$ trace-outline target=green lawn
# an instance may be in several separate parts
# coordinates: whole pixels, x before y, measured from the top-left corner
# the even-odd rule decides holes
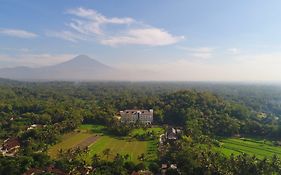
[[[146,160],[149,161],[153,161],[157,159],[158,158],[157,156],[158,140],[150,140],[149,142],[148,140],[147,149],[147,153]]]
[[[80,126],[79,129],[79,130],[83,130],[90,131],[94,133],[103,133],[105,129],[105,126],[101,125],[84,124]]]
[[[269,141],[260,140],[248,139],[230,138],[226,138],[228,139],[222,139],[221,142],[223,143],[221,147],[222,148],[215,148],[219,151],[220,151],[226,155],[229,156],[233,153],[235,155],[241,154],[242,153],[246,153],[250,155],[255,155],[259,158],[270,157],[274,155],[275,154],[281,157],[281,147],[279,146],[275,146]]]
[[[99,139],[95,142],[89,147],[89,153],[86,157],[86,161],[90,161],[92,156],[97,153],[102,159],[107,159],[102,152],[107,148],[109,148],[111,153],[108,159],[112,159],[118,153],[122,155],[129,154],[129,160],[135,162],[139,162],[138,158],[142,153],[145,154],[146,160],[149,161],[157,158],[157,140],[141,141],[134,139],[128,139],[131,137],[117,137],[111,136],[106,134],[105,130],[105,126],[99,125],[81,125],[77,130],[77,132],[74,132],[64,135],[61,142],[51,147],[48,151],[48,154],[55,159],[57,154],[60,149],[66,150],[74,147],[91,136],[98,134],[100,135]],[[158,135],[162,134],[164,130],[159,127],[153,127],[146,130],[142,129],[137,129],[133,130],[130,134],[132,136],[136,134],[141,134],[150,131],[154,131]]]
[[[128,137],[122,137],[118,138],[106,135],[104,135],[95,143],[90,147],[90,150],[89,157],[91,157],[95,154],[97,154],[102,157],[100,158],[107,159],[103,154],[102,151],[108,148],[111,150],[111,154],[108,158],[111,159],[118,153],[122,155],[124,155],[128,154],[129,156],[129,160],[133,161],[134,162],[139,162],[138,158],[142,153],[146,155],[145,156],[146,161],[149,161],[157,158],[157,140],[141,141],[136,140],[132,139],[133,140],[129,141]],[[161,128],[156,126],[151,128],[146,129],[146,130],[141,128],[135,129],[128,135],[133,136],[137,134],[144,134],[144,133],[153,131],[154,132],[158,135],[162,134],[164,132],[163,128]]]
[[[142,128],[135,129],[129,134],[132,136],[136,135],[137,134],[142,135],[140,134],[145,134],[147,132],[153,132],[157,134],[158,135],[162,135],[160,134],[164,133],[164,129],[160,127],[156,126],[155,126],[151,128],[147,128],[146,130]]]
[[[102,151],[108,148],[110,149],[110,155],[108,158],[111,159],[118,153],[122,155],[124,155],[128,154],[129,156],[129,160],[136,162],[138,162],[138,156],[144,153],[144,155],[147,151],[148,145],[148,141],[135,141],[137,140],[130,141],[126,139],[122,139],[116,138],[109,136],[102,136],[97,142],[90,146],[89,158],[90,156],[91,158],[94,154],[98,154],[101,158],[106,159],[108,159],[103,155]]]
[[[54,145],[50,147],[50,149],[48,151],[48,156],[49,154],[52,158],[56,158],[56,157],[60,149],[65,150],[69,149],[74,147],[80,143],[84,140],[91,136],[93,134],[87,133],[71,132],[73,133],[69,133],[64,135],[63,136],[61,140],[63,140],[57,144]]]

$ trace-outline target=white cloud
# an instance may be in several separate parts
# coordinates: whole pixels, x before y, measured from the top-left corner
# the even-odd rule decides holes
[[[121,45],[126,45],[133,44],[153,46],[159,46],[173,44],[178,42],[184,38],[183,36],[175,36],[168,32],[163,29],[157,28],[146,24],[129,17],[107,17],[103,15],[92,9],[88,9],[80,7],[78,8],[67,10],[67,13],[74,16],[71,20],[67,25],[68,29],[63,32],[52,32],[52,34],[47,34],[48,36],[52,36],[56,37],[73,42],[74,41],[84,40],[91,41],[96,41],[104,45],[114,46]],[[111,25],[119,25],[117,27]]]
[[[181,46],[177,48],[184,50],[185,51],[191,56],[199,58],[207,59],[213,57],[215,50],[215,48],[207,47],[185,47]]]
[[[61,31],[59,32],[48,32],[46,33],[48,37],[49,36],[54,37],[62,39],[73,42],[76,42],[80,40],[86,40],[86,38],[80,34],[71,32],[69,31]]]
[[[14,37],[23,38],[34,38],[38,36],[37,34],[23,30],[17,29],[6,29],[0,28],[0,34],[3,35]]]
[[[235,54],[239,54],[240,52],[241,51],[237,48],[231,48],[227,49],[228,53]]]
[[[129,24],[135,22],[135,20],[131,18],[127,17],[123,18],[112,17],[114,18],[108,18],[94,10],[90,9],[86,9],[81,7],[80,8],[72,9],[68,10],[67,12],[78,17],[80,17],[80,19],[73,19],[71,23],[68,25],[71,27],[75,30],[81,33],[86,34],[97,34],[99,35],[103,33],[101,27],[102,25],[109,24]]]
[[[67,11],[70,15],[71,14],[94,21],[100,24],[110,23],[115,24],[129,24],[135,21],[134,20],[134,19],[128,17],[122,18],[112,17],[114,18],[108,18],[103,15],[92,9],[87,9],[80,7],[81,8],[71,9]]]
[[[182,36],[173,36],[169,33],[163,30],[156,28],[144,28],[142,29],[134,29],[130,30],[125,34],[120,36],[116,36],[110,37],[106,39],[101,40],[101,43],[107,45],[113,46],[120,45],[124,45],[133,44],[144,45],[155,46],[168,45],[176,43],[185,38]]]

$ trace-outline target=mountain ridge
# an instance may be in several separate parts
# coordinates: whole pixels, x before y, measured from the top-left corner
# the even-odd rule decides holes
[[[111,78],[110,74],[114,74],[118,71],[114,68],[104,64],[91,58],[86,55],[79,55],[71,59],[61,63],[49,66],[34,68],[23,66],[16,67],[12,68],[4,68],[0,69],[0,77],[9,79],[18,80],[107,80]]]

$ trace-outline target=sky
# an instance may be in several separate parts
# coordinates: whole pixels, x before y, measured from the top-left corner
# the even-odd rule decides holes
[[[69,60],[78,55],[84,54],[105,64],[121,69],[137,71],[157,72],[159,76],[154,79],[161,80],[190,81],[276,81],[281,82],[281,0],[275,0],[175,0],[47,0],[0,0],[0,68],[21,66],[38,67],[60,63]]]

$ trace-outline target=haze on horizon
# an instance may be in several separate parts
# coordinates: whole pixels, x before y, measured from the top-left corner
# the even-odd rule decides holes
[[[280,21],[281,15],[280,7],[281,1],[271,0],[266,1],[258,0],[242,1],[244,0],[231,1],[219,0],[215,1],[199,0],[174,1],[148,0],[138,1],[88,0],[80,1],[72,0],[48,1],[26,0],[0,0],[0,68],[21,66],[36,67],[41,67],[58,64],[70,60],[80,54],[85,54],[98,61],[118,69],[130,72],[127,80],[192,81],[270,81],[281,82],[281,25]]]

